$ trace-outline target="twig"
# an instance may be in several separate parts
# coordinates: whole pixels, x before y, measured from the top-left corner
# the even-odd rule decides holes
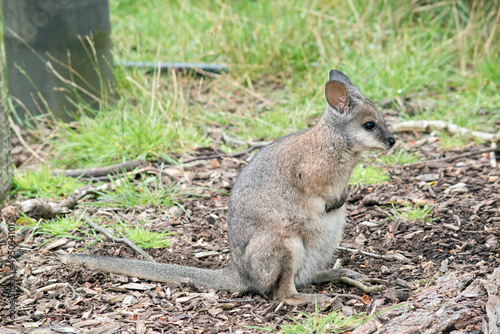
[[[357,295],[351,294],[333,293],[329,293],[327,294],[335,297],[348,298],[362,300],[362,297],[361,297]]]
[[[121,243],[123,243],[127,245],[144,258],[144,260],[151,262],[156,262],[149,255],[132,242],[128,239],[126,237],[118,238],[114,237],[108,230],[102,227],[101,227],[87,218],[86,221],[87,224],[97,231],[101,233],[114,242]]]
[[[99,177],[107,176],[110,174],[117,174],[123,172],[129,172],[139,167],[143,167],[147,165],[146,161],[139,159],[135,159],[129,161],[108,166],[104,167],[100,167],[84,169],[66,170],[57,170],[52,173],[55,175],[62,175],[66,177],[74,177],[72,178],[82,177],[87,178],[94,177],[98,178]]]
[[[5,223],[4,224],[5,219],[2,219],[4,220],[0,222],[0,231],[5,234],[6,237],[9,237],[10,234],[8,229]]]
[[[151,166],[147,166],[147,167],[135,169],[129,172],[125,173],[125,176],[128,177],[139,174],[144,172],[148,172],[152,174],[160,174],[162,173],[158,169]],[[85,181],[102,182],[113,180],[113,176],[114,175],[110,174],[109,175],[96,177],[84,177],[80,178],[81,181]]]
[[[228,299],[224,300],[219,300],[216,302],[223,303],[263,303],[267,302],[266,300],[248,299]]]
[[[352,252],[356,253],[360,253],[364,255],[370,256],[376,258],[383,258],[383,256],[379,254],[367,252],[367,251],[360,250],[351,248],[339,247],[336,248],[339,250],[343,250]]]
[[[416,162],[399,165],[397,167],[403,168],[412,167],[423,165],[426,165],[436,163],[449,162],[458,159],[473,156],[479,155],[485,153],[493,152],[498,149],[494,148],[483,148],[485,149],[481,149],[461,154],[444,158],[436,159],[432,160],[428,160]]]
[[[266,141],[259,142],[255,142],[250,140],[245,142],[234,138],[229,137],[225,132],[222,132],[222,138],[226,143],[230,143],[242,146],[245,145],[253,146],[257,147],[261,147],[266,146],[270,144],[270,142],[264,142]]]
[[[114,184],[108,183],[95,187],[87,185],[75,190],[60,202],[54,202],[43,199],[32,199],[24,201],[20,204],[20,210],[24,213],[33,218],[40,219],[38,218],[51,219],[61,213],[71,210],[81,199],[90,194],[94,194],[100,192],[105,191],[111,188],[116,184],[120,184],[123,179],[119,179],[114,182]]]
[[[266,145],[252,145],[251,147],[243,151],[234,153],[224,153],[212,155],[205,156],[201,156],[182,161],[183,164],[196,161],[201,160],[208,160],[217,158],[230,157],[235,157],[247,154],[256,149],[260,148]]]
[[[69,286],[69,283],[53,283],[55,284],[50,284],[52,285],[45,286],[36,290],[37,293],[42,292],[50,291],[53,290]]]
[[[74,300],[76,297],[76,292],[74,288],[71,284],[68,284],[68,287],[71,289],[72,293],[72,298],[71,296],[70,300]]]
[[[392,132],[417,131],[424,131],[428,132],[435,131],[446,130],[453,134],[470,135],[474,137],[485,141],[492,142],[496,142],[500,141],[500,130],[497,134],[488,133],[477,131],[470,130],[466,128],[460,127],[452,123],[447,122],[443,121],[436,121],[423,120],[419,121],[410,121],[398,123],[391,126]]]
[[[492,168],[496,168],[497,164],[495,151],[498,149],[498,146],[496,142],[492,142],[491,144],[491,148],[492,150],[490,153],[490,164]]]
[[[346,277],[340,277],[339,282],[357,287],[363,291],[363,292],[368,293],[379,292],[383,290],[383,286],[368,286],[359,281]]]
[[[11,127],[14,131],[19,140],[24,147],[34,156],[41,161],[41,162],[46,163],[46,160],[42,158],[39,154],[30,147],[23,138],[18,125],[15,124],[10,116],[9,117],[9,122]]]

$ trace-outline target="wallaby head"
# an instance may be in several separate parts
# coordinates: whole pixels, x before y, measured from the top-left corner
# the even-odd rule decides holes
[[[338,130],[351,150],[360,152],[365,150],[378,149],[386,150],[391,148],[396,141],[386,125],[383,116],[370,100],[364,97],[344,73],[332,69],[329,73],[329,80],[325,85],[325,97],[327,102],[326,111],[326,116],[330,118]]]

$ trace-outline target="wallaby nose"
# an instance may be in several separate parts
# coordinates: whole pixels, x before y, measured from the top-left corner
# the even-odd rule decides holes
[[[394,146],[394,145],[396,141],[394,137],[390,137],[388,140],[391,147]]]

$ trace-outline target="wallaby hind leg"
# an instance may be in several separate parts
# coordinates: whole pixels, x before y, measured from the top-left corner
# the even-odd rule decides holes
[[[283,275],[273,288],[274,298],[286,303],[293,305],[298,305],[308,303],[313,303],[317,302],[319,303],[332,299],[323,295],[309,294],[301,293],[297,292],[294,281],[293,277],[293,273],[291,274],[288,272],[284,272]]]
[[[301,293],[297,292],[296,287],[294,280],[295,272],[292,267],[294,262],[290,261],[284,262],[282,264],[280,276],[278,280],[273,287],[273,292],[274,298],[286,303],[294,305],[299,305],[299,304],[320,302],[331,300],[331,298],[323,295],[309,294]]]
[[[383,287],[381,286],[369,286],[361,282],[368,279],[365,275],[348,269],[342,268],[338,268],[334,269],[319,271],[313,279],[312,283],[315,284],[327,282],[335,283],[342,283],[352,285],[360,288],[363,292],[368,293],[381,291]]]

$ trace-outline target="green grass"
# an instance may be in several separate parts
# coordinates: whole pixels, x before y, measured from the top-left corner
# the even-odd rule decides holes
[[[106,110],[102,110],[93,117],[84,116],[80,118],[76,128],[71,127],[63,124],[59,124],[60,128],[53,140],[53,154],[52,161],[55,166],[62,167],[74,166],[83,167],[107,165],[137,158],[157,160],[161,158],[166,158],[169,154],[182,151],[187,148],[206,145],[208,143],[201,128],[194,126],[189,118],[195,113],[200,113],[199,106],[189,109],[187,103],[183,100],[175,102],[168,91],[164,92],[152,92],[139,84],[128,89],[128,95]],[[130,99],[136,100],[131,103]]]
[[[174,233],[164,232],[155,232],[151,231],[139,226],[122,226],[121,231],[127,238],[133,242],[139,247],[143,249],[156,248],[160,248],[169,247],[170,243],[166,236],[172,235]]]
[[[113,221],[113,225],[106,228],[115,231],[111,231],[112,234],[115,234],[116,230],[119,234],[123,235],[139,247],[143,249],[169,247],[170,243],[167,237],[174,233],[164,231],[162,232],[157,232],[151,231],[143,226],[147,223],[142,220],[138,222],[140,225],[131,225],[124,222],[119,216],[115,215]]]
[[[379,167],[358,165],[353,171],[349,183],[351,185],[360,185],[377,184],[385,182],[391,180],[387,172]]]
[[[151,177],[137,182],[127,180],[120,182],[114,182],[114,190],[99,193],[98,201],[96,202],[88,203],[91,205],[129,208],[132,207],[148,205],[159,208],[164,208],[176,205],[180,205],[175,199],[183,193],[173,183],[168,186],[164,187],[156,177]]]
[[[400,219],[404,222],[431,222],[433,219],[431,214],[432,206],[427,204],[422,207],[415,205],[411,205],[409,204],[399,209],[397,208],[393,208],[390,218],[392,220]]]
[[[83,184],[74,178],[68,178],[61,175],[57,176],[52,175],[52,172],[46,167],[42,167],[41,169],[34,171],[15,171],[12,183],[12,188],[11,193],[20,193],[23,197],[34,198],[56,198],[65,197],[75,190],[83,186]]]
[[[457,134],[450,134],[446,132],[441,132],[438,134],[439,142],[440,146],[445,149],[455,149],[462,148],[466,146],[471,143],[480,143],[481,141],[470,136],[463,135]]]
[[[76,229],[83,223],[81,217],[59,217],[51,221],[44,222],[39,225],[37,232],[39,234],[49,235],[55,237],[65,237],[74,238],[76,237],[68,232],[72,231]]]
[[[103,165],[135,158],[159,159],[210,144],[207,127],[222,127],[227,134],[240,140],[259,139],[270,140],[305,127],[316,116],[322,112],[325,104],[322,92],[328,69],[335,68],[344,71],[368,98],[378,100],[409,96],[437,101],[435,108],[419,111],[413,114],[401,113],[403,119],[443,119],[471,129],[494,131],[494,124],[500,120],[498,109],[500,73],[499,25],[494,22],[500,6],[492,1],[445,1],[429,2],[373,0],[332,1],[316,0],[306,3],[299,1],[190,1],[178,2],[155,0],[147,1],[115,0],[110,5],[115,63],[125,60],[212,62],[228,64],[229,74],[203,79],[163,73],[154,76],[135,69],[115,68],[117,99],[114,104],[102,107],[93,118],[81,117],[71,128],[57,123],[55,136],[48,141],[52,146],[52,165],[63,167],[82,167]]]
[[[315,314],[311,315],[301,312],[297,313],[303,318],[299,320],[292,319],[293,323],[289,324],[283,324],[279,326],[279,333],[287,334],[312,333],[342,333],[348,330],[351,330],[361,325],[369,320],[371,318],[361,313],[349,316],[345,316],[339,311],[335,310],[326,315],[320,315],[317,306]],[[253,328],[271,332],[275,332],[276,331],[269,327],[258,328],[258,327]]]
[[[377,160],[384,164],[393,164],[398,165],[415,162],[419,160],[418,155],[418,153],[414,152],[410,152],[403,149],[398,149],[400,150],[395,150],[389,154],[380,156]]]

